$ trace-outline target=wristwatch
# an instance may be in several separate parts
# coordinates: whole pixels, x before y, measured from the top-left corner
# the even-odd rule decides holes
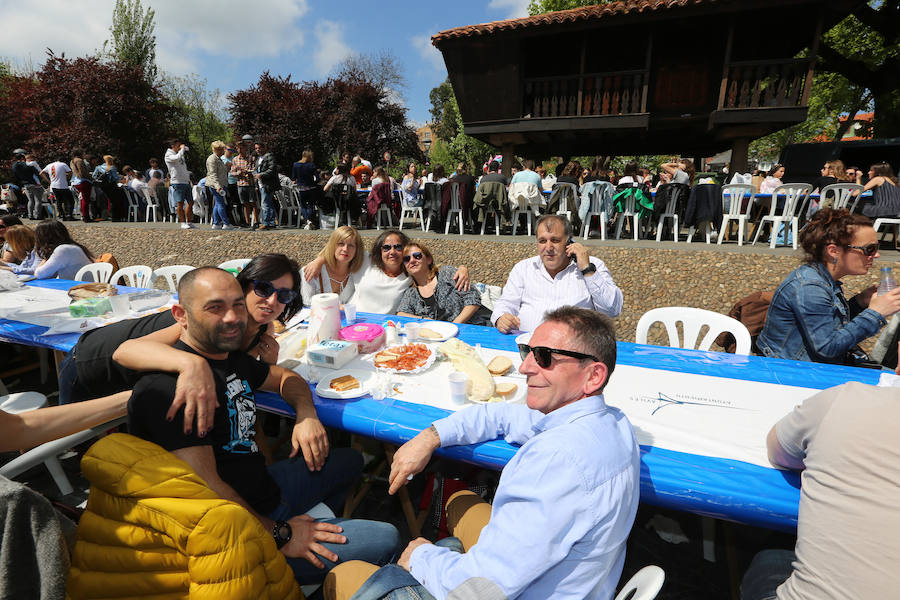
[[[591,273],[595,273],[597,270],[595,264],[591,263],[588,266],[581,270],[582,275],[586,276]]]
[[[273,527],[272,533],[278,548],[281,548],[291,540],[292,536],[292,529],[288,521],[276,521]]]

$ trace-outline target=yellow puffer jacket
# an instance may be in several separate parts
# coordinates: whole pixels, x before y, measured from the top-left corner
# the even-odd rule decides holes
[[[188,464],[156,445],[130,435],[116,433],[97,441],[85,455],[81,463],[82,471],[91,484],[87,508],[80,520],[66,594],[74,600],[106,598],[201,599],[303,599],[302,594],[284,557],[278,550],[273,538],[249,512],[235,503],[218,498]]]

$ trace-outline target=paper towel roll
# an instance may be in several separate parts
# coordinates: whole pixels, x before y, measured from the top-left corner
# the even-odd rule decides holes
[[[311,309],[309,331],[308,337],[310,345],[328,339],[337,339],[341,324],[339,296],[333,293],[323,293],[312,296],[310,303]]]

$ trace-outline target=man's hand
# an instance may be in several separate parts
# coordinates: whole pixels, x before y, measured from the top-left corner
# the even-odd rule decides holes
[[[271,365],[277,364],[277,361],[280,348],[278,343],[274,337],[267,333],[261,335],[258,345],[259,358],[264,362]]]
[[[186,360],[184,369],[180,371],[176,383],[175,396],[166,417],[170,421],[174,418],[179,409],[184,406],[184,415],[183,430],[185,434],[191,434],[196,415],[197,432],[202,438],[213,426],[215,409],[218,403],[215,384],[211,370],[207,361],[201,357],[196,357],[200,360]]]
[[[408,571],[410,570],[410,561],[411,555],[416,548],[425,544],[431,544],[431,542],[423,537],[419,537],[411,541],[401,555],[397,564],[401,567]]]
[[[427,465],[434,451],[440,447],[440,440],[433,428],[429,427],[399,448],[394,455],[389,476],[389,494],[393,495],[414,475],[420,473]]]
[[[320,471],[329,453],[329,443],[324,427],[318,419],[306,418],[295,424],[292,434],[292,444],[293,450],[289,455],[291,459],[301,452],[310,471]]]
[[[505,313],[497,319],[496,324],[497,329],[502,333],[506,334],[507,333],[514,329],[518,329],[520,325],[520,321],[518,317],[509,313]]]
[[[590,264],[588,251],[583,245],[575,241],[574,243],[567,245],[565,250],[566,254],[570,256],[574,255],[576,258],[578,268],[582,270]]]
[[[338,562],[338,556],[323,546],[320,542],[340,544],[346,543],[346,537],[341,534],[343,530],[339,525],[322,522],[317,522],[308,515],[304,514],[293,517],[287,521],[291,527],[292,531],[291,540],[281,548],[281,552],[289,557],[303,558],[319,569],[323,569],[324,565],[315,554],[319,555],[333,562]]]
[[[469,272],[467,266],[459,266],[454,276],[455,286],[456,289],[461,292],[465,292],[469,290],[470,285]]]

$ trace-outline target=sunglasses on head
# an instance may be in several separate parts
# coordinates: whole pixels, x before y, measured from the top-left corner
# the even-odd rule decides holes
[[[873,243],[865,246],[851,245],[845,245],[844,248],[855,249],[860,250],[865,257],[870,257],[877,253],[879,249],[878,243]]]
[[[263,280],[253,280],[252,284],[256,295],[262,298],[269,298],[272,294],[276,294],[276,298],[278,302],[286,305],[291,303],[297,297],[297,293],[294,289],[288,288],[275,288],[271,282]]]
[[[424,256],[422,252],[412,252],[412,253],[403,257],[403,263],[409,263],[412,258],[418,261],[422,260]]]
[[[542,368],[548,368],[551,364],[553,354],[576,358],[580,360],[585,360],[589,359],[595,362],[600,362],[600,360],[592,355],[568,350],[556,349],[542,346],[532,347],[526,344],[518,344],[518,350],[523,361],[526,359],[529,353],[533,354],[536,364]]]
[[[381,248],[383,252],[387,252],[391,250],[391,249],[398,250],[398,251],[403,249],[404,245],[402,244],[382,244]]]

